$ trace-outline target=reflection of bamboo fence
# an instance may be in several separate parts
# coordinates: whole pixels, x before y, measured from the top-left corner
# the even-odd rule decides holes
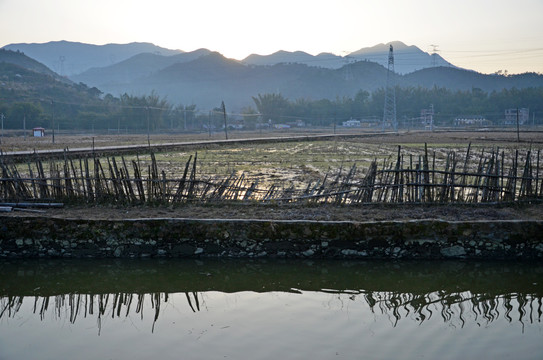
[[[1,174],[0,183],[0,199],[6,202],[33,201],[37,202],[54,201],[112,202],[119,203],[165,203],[231,201],[275,201],[294,202],[298,201],[343,204],[370,203],[473,203],[506,202],[543,197],[543,178],[540,174],[540,149],[536,152],[529,150],[523,153],[517,151],[506,160],[506,153],[493,150],[489,153],[482,152],[476,166],[472,165],[469,146],[463,160],[454,152],[448,152],[443,168],[436,167],[435,153],[431,158],[425,145],[424,153],[417,158],[404,156],[399,146],[396,158],[379,164],[374,160],[365,172],[360,172],[355,163],[347,173],[340,170],[335,174],[327,174],[323,180],[300,187],[272,184],[264,188],[258,186],[258,181],[247,180],[244,174],[239,175],[233,174],[225,178],[213,178],[205,179],[197,177],[197,154],[188,158],[181,178],[168,179],[164,171],[159,171],[154,153],[147,169],[142,168],[139,160],[132,160],[129,164],[123,156],[120,161],[113,157],[104,159],[84,157],[76,161],[66,156],[63,162],[49,162],[49,170],[47,175],[42,161],[38,158],[27,164],[27,174],[22,175],[17,166],[0,157]]]
[[[516,293],[491,296],[487,294],[474,294],[468,291],[453,293],[439,291],[423,294],[401,293],[382,291],[363,291],[347,294],[352,301],[361,295],[372,312],[377,311],[392,318],[394,326],[405,317],[420,323],[430,320],[434,313],[439,314],[445,323],[452,323],[463,327],[468,321],[491,323],[502,317],[509,323],[517,322],[533,324],[540,323],[543,319],[543,305],[542,298],[531,294]],[[136,294],[130,293],[117,293],[113,294],[65,294],[45,297],[35,296],[32,311],[43,320],[50,309],[58,319],[75,323],[78,318],[97,317],[98,331],[101,330],[102,319],[106,317],[117,318],[128,317],[134,314],[144,317],[144,310],[152,310],[153,321],[152,332],[162,310],[166,307],[171,296],[167,293]],[[33,298],[21,296],[0,297],[0,318],[14,318],[20,312],[24,301]],[[187,303],[192,312],[200,312],[200,294],[196,292],[185,292]]]
[[[117,293],[113,294],[66,294],[47,297],[35,296],[32,310],[34,314],[39,314],[41,320],[43,320],[48,310],[53,307],[55,315],[60,319],[66,318],[70,323],[75,323],[79,317],[96,316],[100,332],[102,319],[106,316],[113,318],[129,317],[133,313],[140,315],[143,321],[144,309],[150,309],[154,310],[153,319],[153,331],[156,321],[158,320],[162,306],[168,303],[169,299],[169,293],[136,294],[130,293]],[[0,320],[4,317],[14,317],[19,312],[25,298],[24,296],[11,296],[0,298]],[[193,312],[201,311],[197,292],[186,292],[186,296],[189,306]]]
[[[364,293],[364,298],[372,311],[378,308],[382,315],[391,315],[394,319],[394,326],[404,317],[409,317],[421,323],[430,319],[434,313],[438,313],[445,323],[457,321],[462,328],[468,320],[468,316],[473,316],[473,321],[483,321],[488,324],[502,317],[510,323],[516,320],[524,324],[526,322],[531,324],[540,323],[543,319],[543,303],[541,298],[530,294],[515,293],[498,295],[494,297],[486,294],[474,294],[468,291],[455,293],[450,293],[439,291],[426,294],[419,294],[384,292],[370,292]]]

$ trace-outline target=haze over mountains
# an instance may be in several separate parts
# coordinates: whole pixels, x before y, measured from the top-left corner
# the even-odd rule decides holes
[[[83,83],[115,96],[125,93],[133,95],[144,95],[154,92],[175,104],[195,104],[202,109],[216,108],[223,100],[233,110],[252,104],[251,97],[261,93],[279,93],[293,100],[301,98],[316,100],[324,98],[332,99],[345,96],[352,97],[360,90],[372,91],[385,87],[386,79],[389,44],[380,44],[370,48],[361,49],[343,57],[328,53],[324,53],[314,56],[300,51],[292,52],[281,51],[265,56],[253,54],[240,61],[226,58],[219,53],[204,49],[187,52],[165,49],[147,43],[113,44],[99,46],[62,41],[43,44],[11,44],[3,48],[20,51],[64,75],[76,83]],[[414,46],[408,46],[400,42],[393,42],[396,74],[393,80],[400,86],[444,87],[457,90],[467,90],[478,88],[487,91],[516,87],[543,86],[543,75],[527,74],[508,76],[486,75],[455,67],[437,54],[429,54]]]
[[[71,77],[82,73],[92,68],[107,67],[124,61],[136,55],[147,53],[165,57],[185,53],[184,51],[167,49],[148,43],[111,44],[101,45],[96,45],[64,41],[55,41],[46,43],[22,43],[5,45],[4,49],[23,52],[28,56],[42,63],[60,75]],[[322,53],[315,56],[301,51],[292,52],[284,51],[278,51],[269,55],[263,55],[253,54],[240,61],[248,65],[274,65],[280,63],[292,63],[305,64],[309,66],[337,69],[354,62],[364,60],[375,62],[387,67],[389,45],[393,44],[395,56],[395,71],[401,75],[432,66],[454,66],[436,54],[429,54],[414,46],[408,46],[398,40],[387,44],[379,44],[372,47],[363,48],[344,56],[340,56],[329,53]],[[201,49],[195,51],[199,56],[211,50]],[[176,62],[176,58],[171,61]]]
[[[167,56],[181,53],[182,51],[162,48],[150,43],[138,43],[97,45],[65,41],[55,41],[44,43],[26,43],[10,44],[3,47],[4,49],[23,52],[28,56],[42,63],[57,73],[64,76],[71,76],[85,71],[94,67],[102,67],[109,66],[139,54],[144,53],[153,53]]]

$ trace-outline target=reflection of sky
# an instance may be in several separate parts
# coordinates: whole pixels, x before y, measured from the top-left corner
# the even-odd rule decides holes
[[[58,359],[62,358],[97,359],[151,358],[170,359],[188,358],[193,359],[245,358],[258,359],[328,359],[332,358],[401,359],[427,358],[436,359],[478,358],[483,359],[534,359],[543,354],[541,316],[541,299],[524,305],[519,312],[519,303],[515,298],[510,302],[509,319],[505,314],[509,311],[502,297],[484,302],[462,301],[445,307],[440,301],[438,293],[426,294],[430,303],[422,312],[430,315],[423,322],[410,303],[413,295],[382,292],[370,293],[377,302],[372,308],[367,301],[368,293],[338,293],[303,291],[298,293],[276,292],[259,293],[250,291],[232,293],[210,292],[145,295],[141,303],[135,294],[128,308],[128,303],[114,306],[111,294],[102,316],[98,317],[99,303],[94,295],[93,314],[89,313],[90,296],[82,294],[79,309],[76,301],[65,295],[49,297],[47,310],[39,314],[45,298],[24,297],[21,307],[9,314],[5,312],[0,320],[0,359]],[[456,294],[464,299],[472,298],[472,293],[467,292]],[[79,313],[74,322],[70,322],[78,308]],[[8,298],[2,298],[2,310]]]

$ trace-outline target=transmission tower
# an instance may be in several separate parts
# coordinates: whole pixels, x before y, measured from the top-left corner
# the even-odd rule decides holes
[[[436,67],[437,63],[437,54],[439,50],[437,49],[439,45],[432,44],[430,45],[432,48],[432,55],[431,53],[432,59],[432,63],[433,67]]]
[[[59,55],[60,69],[59,75],[64,76],[64,63],[66,58],[64,57],[66,56],[61,55],[60,57]]]
[[[384,112],[382,126],[383,132],[387,126],[392,126],[395,132],[397,131],[398,123],[397,125],[396,110],[395,90],[394,77],[394,65],[393,46],[390,44],[388,60],[388,65],[385,97],[384,108]]]

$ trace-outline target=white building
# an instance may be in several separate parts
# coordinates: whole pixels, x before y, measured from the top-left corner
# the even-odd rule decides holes
[[[342,123],[343,127],[360,127],[361,123],[360,120],[352,119],[345,121]]]
[[[517,123],[517,111],[518,113],[518,119],[519,125],[522,125],[528,123],[529,119],[529,109],[527,108],[514,108],[512,109],[506,109],[505,112],[505,117],[504,124],[507,125],[516,125]]]
[[[37,127],[32,129],[32,133],[34,137],[41,137],[45,136],[45,129],[41,127]]]
[[[465,116],[461,117],[458,117],[454,119],[454,125],[457,126],[485,126],[490,125],[490,121],[489,121],[482,116]]]

